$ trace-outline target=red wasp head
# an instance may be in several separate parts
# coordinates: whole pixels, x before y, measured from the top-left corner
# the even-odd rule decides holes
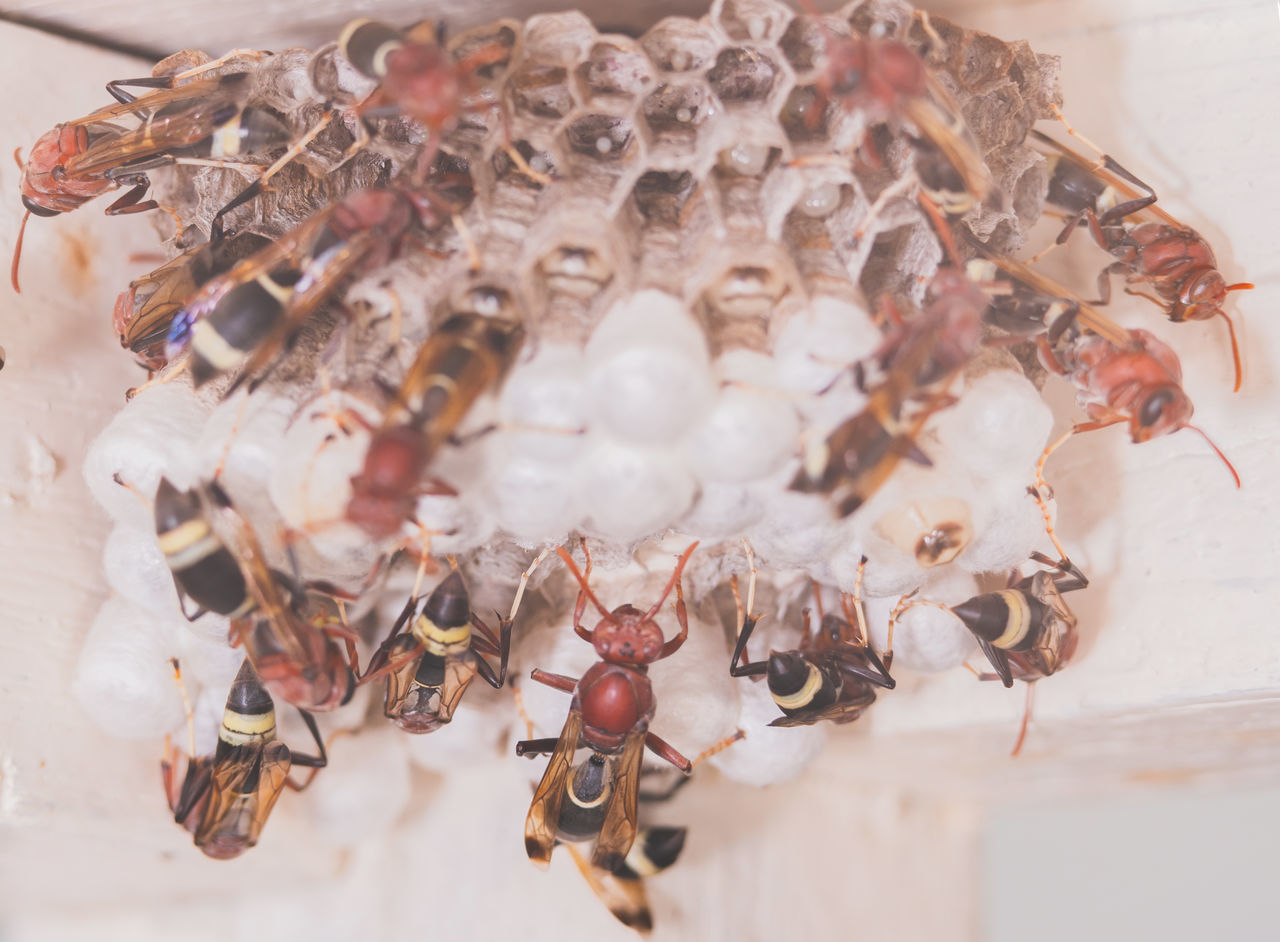
[[[694,542],[686,549],[679,559],[661,596],[648,611],[642,612],[630,603],[619,606],[611,612],[604,608],[590,588],[586,578],[563,548],[557,550],[581,586],[578,609],[575,615],[575,630],[585,639],[591,642],[601,660],[614,664],[633,665],[646,665],[671,655],[684,643],[683,633],[666,643],[661,630],[653,620],[673,589],[677,588],[685,564],[698,544]],[[590,633],[578,624],[586,599],[590,600],[603,617]],[[678,613],[683,626],[683,599],[678,604]]]
[[[113,181],[101,176],[77,177],[69,176],[66,167],[68,162],[86,151],[95,140],[107,134],[120,133],[111,125],[98,125],[99,131],[92,134],[89,125],[61,125],[39,137],[24,165],[15,150],[14,156],[23,171],[20,183],[21,200],[27,211],[22,220],[11,264],[11,282],[15,292],[19,291],[18,270],[26,224],[30,215],[48,217],[72,210],[116,185]]]
[[[1205,320],[1217,316],[1227,317],[1223,309],[1227,294],[1232,291],[1254,289],[1253,283],[1227,284],[1217,268],[1204,268],[1191,274],[1179,287],[1177,295],[1173,300],[1169,313],[1170,319],[1176,322],[1188,320]]]
[[[1193,404],[1181,387],[1181,369],[1176,356],[1170,348],[1145,330],[1135,329],[1130,334],[1139,345],[1136,350],[1118,351],[1105,359],[1114,361],[1098,371],[1111,366],[1113,377],[1118,381],[1110,401],[1112,405],[1128,416],[1131,438],[1136,444],[1187,428],[1191,429],[1201,436],[1226,466],[1236,485],[1240,487],[1239,475],[1227,457],[1204,431],[1190,422],[1194,409]]]
[[[98,175],[86,178],[68,176],[67,163],[85,152],[102,133],[94,135],[88,125],[62,125],[42,135],[33,147],[24,166],[20,185],[22,201],[26,209],[34,215],[46,217],[72,210],[114,186],[112,181]]]
[[[457,117],[460,110],[460,100],[466,91],[461,76],[447,52],[436,42],[408,42],[388,54],[382,87],[383,95],[398,104],[404,113],[433,131],[445,130]]]
[[[861,108],[877,106],[886,111],[895,111],[904,100],[920,96],[925,92],[926,72],[923,61],[911,48],[895,40],[842,37],[830,40],[826,52],[826,62],[818,87],[825,94]]]
[[[651,613],[643,613],[632,605],[625,604],[618,607],[599,621],[592,634],[592,643],[600,658],[611,663],[624,664],[649,664],[659,659],[664,641],[662,631],[652,619]]]

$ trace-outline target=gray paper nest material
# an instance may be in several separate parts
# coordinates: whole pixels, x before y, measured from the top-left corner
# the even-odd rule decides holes
[[[764,350],[797,301],[820,292],[857,298],[887,290],[916,298],[943,254],[908,190],[886,204],[861,239],[852,238],[875,198],[912,164],[909,148],[899,129],[866,125],[865,116],[830,108],[819,123],[803,116],[829,34],[856,33],[897,37],[919,50],[957,99],[997,182],[1010,197],[1008,211],[977,208],[965,222],[1000,250],[1016,247],[1040,211],[1045,185],[1042,160],[1023,144],[1028,128],[1057,101],[1058,60],[892,2],[855,3],[816,21],[772,0],[720,0],[701,20],[668,17],[637,38],[601,33],[577,12],[500,21],[454,36],[448,44],[455,57],[497,37],[510,55],[484,69],[486,93],[444,139],[436,169],[472,198],[460,215],[481,256],[482,272],[471,274],[463,240],[451,225],[429,235],[428,247],[351,287],[349,308],[378,319],[398,303],[406,351],[473,286],[504,292],[536,338],[583,341],[612,300],[652,286],[684,298],[704,322],[713,354],[739,345]],[[355,114],[342,109],[302,156],[273,180],[270,192],[228,216],[228,227],[275,237],[346,192],[393,178],[419,153],[424,133],[405,119],[378,119],[371,147],[338,166],[356,131]],[[295,48],[249,64],[254,72],[253,102],[274,109],[299,136],[322,115],[328,101],[347,107],[373,90],[330,45],[313,54]],[[157,180],[158,196],[198,230],[251,179],[235,171],[183,166]],[[544,186],[520,172],[505,149],[509,144],[554,180]],[[874,137],[879,158],[855,165],[848,157],[865,137]],[[792,158],[841,154],[840,160],[796,170]],[[350,350],[343,361],[355,379],[370,372]],[[164,68],[201,61],[198,54],[181,54]]]

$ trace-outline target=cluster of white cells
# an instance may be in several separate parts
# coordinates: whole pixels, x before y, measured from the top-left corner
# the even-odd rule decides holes
[[[1053,421],[1036,385],[1007,353],[982,354],[947,390],[957,401],[933,414],[916,440],[929,464],[906,459],[856,512],[841,518],[829,497],[790,489],[807,449],[867,404],[852,367],[874,356],[887,335],[880,315],[861,299],[887,290],[918,302],[943,253],[908,189],[868,218],[868,209],[901,170],[900,127],[884,124],[880,161],[851,166],[848,152],[881,122],[855,112],[816,124],[802,116],[822,62],[822,36],[780,3],[719,0],[703,19],[665,19],[639,39],[601,34],[577,13],[512,23],[512,59],[491,77],[491,108],[470,110],[441,146],[469,176],[476,196],[427,253],[410,252],[340,291],[344,313],[320,319],[266,382],[222,398],[225,382],[194,391],[185,376],[147,386],[129,401],[91,447],[83,475],[114,524],[102,557],[111,591],[87,637],[74,690],[98,723],[115,735],[185,738],[183,702],[169,660],[177,657],[195,706],[198,752],[211,751],[227,689],[244,655],[229,644],[227,618],[184,619],[147,502],[163,476],[182,489],[215,476],[281,571],[344,590],[365,661],[410,597],[425,544],[433,559],[422,593],[458,563],[478,613],[507,612],[521,573],[545,547],[589,545],[595,563],[591,586],[607,607],[654,602],[681,550],[699,540],[684,576],[691,637],[679,653],[651,668],[658,711],[652,729],[689,757],[743,729],[745,738],[708,760],[726,777],[763,786],[795,776],[823,749],[829,726],[766,727],[779,713],[763,682],[729,677],[729,654],[739,626],[727,583],[734,574],[745,592],[750,546],[758,573],[756,610],[767,612],[748,651],[752,660],[799,644],[806,607],[839,611],[839,593],[859,593],[875,647],[885,649],[891,608],[905,595],[956,605],[1047,547],[1041,508],[1028,492]],[[427,488],[403,531],[377,543],[342,518],[388,395],[441,314],[490,307],[525,324],[526,340],[504,380],[479,399],[429,470],[454,493]],[[393,820],[409,796],[408,762],[438,771],[492,758],[528,734],[510,692],[473,686],[451,724],[430,736],[402,736],[381,714],[381,691],[362,686],[351,703],[321,718],[322,729],[358,731],[342,760],[323,772],[306,801],[322,833],[348,843]],[[1019,45],[952,31],[992,50],[990,74],[959,75],[940,57],[937,74],[964,105],[1009,205],[975,210],[973,229],[1004,245],[1035,219],[1044,174],[1021,140],[1053,95],[1053,63]],[[515,628],[511,667],[536,738],[557,735],[569,697],[527,680],[533,667],[578,677],[597,656],[569,627],[577,587],[553,552],[535,570]],[[310,83],[328,74],[355,99],[369,90],[327,48],[314,56],[293,50],[260,62],[262,95],[299,132],[325,98]],[[895,625],[892,671],[944,671],[981,654],[959,618],[937,606],[911,606]],[[197,227],[245,183],[218,169],[182,167],[155,172],[157,191]],[[234,227],[276,237],[306,214],[287,192],[328,173],[317,151],[280,176],[277,195],[232,216]],[[831,22],[919,43],[922,20],[901,4],[857,4],[831,15]],[[423,141],[390,134],[330,177],[335,199],[373,165],[399,170]],[[544,183],[512,172],[505,145],[512,141]],[[939,557],[920,548],[941,532],[951,547]],[[518,772],[536,781],[544,763],[519,760]],[[657,617],[668,638],[677,630],[669,607]],[[286,739],[300,729],[278,703]]]

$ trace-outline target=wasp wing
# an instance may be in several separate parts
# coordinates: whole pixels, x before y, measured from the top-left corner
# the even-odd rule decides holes
[[[622,866],[637,834],[638,797],[640,772],[647,730],[641,724],[627,733],[620,755],[613,762],[613,782],[604,821],[592,857],[592,865],[612,872]]]
[[[239,96],[224,84],[192,96],[187,85],[173,91],[186,91],[183,96],[170,100],[173,105],[189,100],[187,107],[176,107],[172,110],[150,110],[142,125],[101,141],[68,161],[66,170],[69,176],[90,175],[194,145],[207,138],[237,115],[240,108]],[[145,96],[131,105],[137,105],[155,96]]]
[[[1032,129],[1028,135],[1041,152],[1067,160],[1088,173],[1096,176],[1117,192],[1130,200],[1156,199],[1155,191],[1108,155],[1102,155],[1101,161],[1091,161],[1073,149],[1038,130]],[[1185,228],[1184,224],[1158,206],[1153,204],[1144,206],[1138,213],[1149,213],[1178,228]]]
[[[1025,265],[1012,259],[991,257],[990,261],[999,269],[1012,278],[1021,282],[1047,297],[1065,300],[1078,309],[1077,319],[1083,326],[1120,348],[1132,347],[1133,339],[1127,330],[1063,286]]]
[[[907,116],[927,140],[939,149],[963,180],[966,189],[976,202],[984,204],[997,188],[976,141],[963,120],[959,106],[947,90],[935,78],[929,76],[928,95],[907,100],[905,108]]]
[[[583,727],[582,712],[576,707],[571,707],[559,739],[537,788],[526,819],[525,832],[525,847],[530,860],[542,867],[548,866],[556,840],[561,806],[574,754],[577,749]]]
[[[565,845],[579,871],[597,897],[621,923],[639,932],[650,932],[653,926],[652,915],[643,880],[637,877],[619,875],[595,868],[573,845]]]
[[[233,758],[214,768],[209,800],[200,826],[195,835],[195,844],[203,848],[210,844],[238,848],[237,853],[255,845],[274,805],[282,792],[291,763],[288,747],[281,741],[272,741],[240,759]]]
[[[245,617],[250,622],[266,623],[272,639],[293,663],[306,666],[313,662],[310,649],[298,635],[300,630],[313,630],[294,614],[282,595],[280,586],[266,559],[263,549],[250,525],[229,503],[214,496],[211,489],[206,491],[206,505],[214,505],[228,525],[227,530],[234,556],[239,563],[248,589],[256,604],[256,610]],[[256,650],[255,639],[258,634],[257,625],[240,631],[252,660],[258,660],[264,652]]]
[[[1042,676],[1052,675],[1064,665],[1074,653],[1077,639],[1076,632],[1077,619],[1064,600],[1050,573],[1039,571],[1032,578],[1029,590],[1031,595],[1046,605],[1049,609],[1040,632],[1032,648],[1021,655],[1029,661],[1032,668]]]
[[[448,657],[445,662],[444,679],[440,689],[437,714],[442,722],[449,722],[462,698],[477,672],[477,656],[469,650],[462,656]]]
[[[1000,680],[1005,687],[1012,687],[1013,679],[1009,656],[1005,651],[996,647],[984,639],[977,638],[978,643],[988,660],[995,669]]]
[[[208,757],[198,758],[186,758],[185,772],[180,787],[176,781],[177,764],[176,751],[165,758],[161,766],[167,799],[176,822],[192,832],[196,830],[202,817],[212,780],[212,759]]]
[[[197,79],[171,88],[164,88],[152,91],[129,102],[118,102],[95,110],[79,118],[66,122],[67,125],[81,125],[102,122],[131,115],[137,116],[152,115],[166,108],[192,104],[211,98],[223,102],[244,100],[250,90],[246,81],[249,73],[233,73],[223,76]]]
[[[360,266],[375,248],[378,235],[371,231],[362,231],[353,235],[340,246],[324,254],[322,259],[305,265],[301,278],[294,287],[282,317],[271,332],[256,348],[243,365],[239,375],[226,392],[228,397],[244,382],[253,377],[274,358],[290,346],[301,328],[312,316]]]

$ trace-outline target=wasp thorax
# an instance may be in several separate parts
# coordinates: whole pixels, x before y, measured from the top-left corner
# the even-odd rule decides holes
[[[631,730],[642,716],[635,689],[626,669],[615,667],[588,684],[584,684],[580,692],[583,714],[587,723],[609,733],[621,735]]]
[[[417,430],[407,426],[396,426],[377,433],[371,441],[361,473],[352,478],[352,488],[357,496],[366,494],[375,495],[383,491],[399,492],[416,486],[425,462],[425,440]]]

